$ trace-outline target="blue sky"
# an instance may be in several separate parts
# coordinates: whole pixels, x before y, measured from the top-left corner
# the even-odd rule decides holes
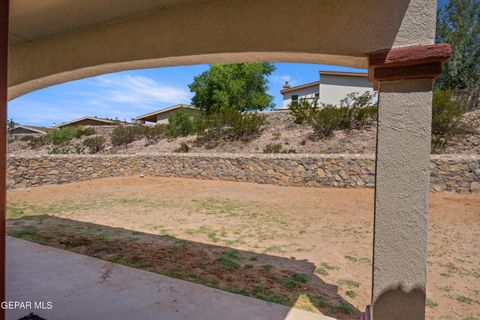
[[[208,65],[196,65],[194,66],[169,67],[128,71],[100,76],[66,83],[39,90],[10,101],[8,105],[8,118],[22,124],[48,126],[88,115],[129,120],[133,117],[180,103],[189,103],[192,95],[188,88],[194,77],[208,69]],[[278,107],[282,107],[282,99],[280,91],[285,81],[289,81],[292,86],[319,80],[319,70],[353,71],[367,71],[365,70],[334,66],[311,64],[283,63],[276,63],[277,70],[269,78],[269,94],[275,97],[274,103]],[[448,0],[439,0],[439,6],[443,6]]]
[[[8,105],[9,119],[14,119],[17,123],[34,125],[49,126],[84,116],[94,116],[124,119],[129,120],[133,117],[180,103],[189,103],[193,94],[189,91],[188,86],[196,75],[208,70],[209,65],[197,65],[193,66],[169,67],[128,71],[104,75],[66,83],[39,90],[13,100]],[[277,70],[269,77],[269,94],[274,96],[276,105],[282,107],[282,98],[279,92],[287,80],[292,86],[319,80],[319,70],[365,71],[364,70],[343,67],[311,64],[276,63]]]

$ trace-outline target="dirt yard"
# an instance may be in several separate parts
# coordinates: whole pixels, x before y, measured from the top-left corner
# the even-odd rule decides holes
[[[12,191],[8,193],[8,231],[10,235],[127,265],[278,303],[289,305],[343,319],[358,319],[359,314],[369,302],[371,287],[371,269],[373,210],[373,191],[365,189],[331,189],[284,187],[233,182],[210,181],[175,178],[114,178]],[[480,319],[480,194],[467,194],[431,193],[429,241],[427,304],[427,319]]]

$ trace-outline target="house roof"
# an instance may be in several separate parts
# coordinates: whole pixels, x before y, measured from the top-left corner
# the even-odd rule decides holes
[[[55,129],[44,127],[35,126],[25,125],[16,125],[14,128],[14,129],[21,128],[33,131],[38,133],[45,134],[49,132],[54,130]]]
[[[175,110],[181,108],[193,109],[197,110],[196,108],[190,105],[182,104],[178,104],[176,105],[159,110],[146,114],[136,117],[135,120],[139,120],[150,121],[156,122],[156,118],[158,114],[159,115],[167,113]]]
[[[316,82],[309,83],[301,85],[288,88],[283,89],[279,92],[282,93],[282,94],[301,89],[310,87],[317,86],[320,84],[320,81],[316,81]]]
[[[118,124],[118,122],[111,120],[94,117],[88,116],[87,116],[80,118],[76,119],[66,122],[60,124],[56,127],[62,127],[86,120],[91,120],[103,123],[115,125],[116,124]]]
[[[331,71],[320,71],[320,76],[325,75],[337,76],[354,77],[367,77],[368,75],[367,73],[355,72],[349,72]]]

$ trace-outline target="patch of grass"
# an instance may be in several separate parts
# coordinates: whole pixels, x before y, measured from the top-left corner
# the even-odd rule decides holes
[[[24,208],[15,207],[13,206],[7,205],[7,217],[8,219],[12,218],[16,218],[21,217],[24,215]]]
[[[479,303],[479,302],[472,299],[466,296],[460,295],[456,297],[456,301],[463,303],[470,304],[475,303]]]
[[[350,255],[343,256],[346,257],[344,258],[354,263],[355,263],[359,260],[355,257]]]
[[[252,258],[251,256],[249,260],[252,261],[257,261],[258,260],[258,256],[252,256]]]
[[[292,279],[294,279],[296,281],[305,283],[309,280],[307,275],[299,273],[295,273],[291,275]]]
[[[246,296],[250,296],[248,289],[244,288],[227,288],[226,291],[233,293],[242,295]]]
[[[245,264],[243,268],[246,269],[252,269],[253,267],[253,265],[251,264]]]
[[[371,259],[366,257],[363,257],[359,259],[359,262],[366,264],[371,264]]]
[[[49,238],[39,234],[39,230],[37,227],[33,226],[26,226],[16,229],[12,229],[8,230],[8,235],[12,237],[18,238],[34,242],[42,244],[46,244],[47,243]]]
[[[267,271],[272,271],[270,270],[274,267],[270,264],[265,264],[267,265],[263,265],[262,268]]]
[[[345,286],[349,288],[349,289],[354,288],[356,288],[360,287],[360,283],[352,280],[346,279],[341,279],[337,281],[337,285],[338,284],[341,286]]]
[[[458,273],[458,268],[451,262],[446,263],[448,264],[442,265],[442,266],[446,268],[446,271],[440,274],[442,276],[449,278],[455,274]]]
[[[299,287],[300,285],[299,283],[293,280],[291,280],[287,279],[284,283],[285,287],[292,289],[295,288]]]
[[[428,298],[426,300],[426,306],[430,308],[436,308],[438,305],[438,303],[434,302],[432,299]]]
[[[351,298],[356,298],[357,296],[356,292],[352,290],[349,290],[345,292],[346,295]]]
[[[316,267],[314,272],[321,275],[326,276],[330,275],[329,274],[329,271],[336,270],[340,269],[339,268],[333,265],[331,265],[327,263],[322,263],[317,267]]]
[[[240,267],[240,263],[238,260],[238,251],[234,250],[230,250],[221,254],[216,260],[217,263],[223,267],[227,269],[239,269]]]
[[[290,299],[286,296],[272,293],[271,291],[264,287],[260,285],[256,285],[253,289],[252,292],[252,296],[258,299],[279,304],[287,305],[290,301]]]
[[[347,303],[343,302],[342,302],[336,306],[335,307],[340,313],[349,315],[353,314],[353,309],[351,305]]]
[[[440,290],[442,290],[444,292],[449,293],[451,291],[452,287],[447,285],[448,286],[441,287]]]
[[[265,253],[284,252],[282,251],[284,251],[282,247],[280,246],[271,246],[266,248],[262,251]]]

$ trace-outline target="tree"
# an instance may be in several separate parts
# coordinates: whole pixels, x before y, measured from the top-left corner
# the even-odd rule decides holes
[[[436,88],[443,90],[451,90],[458,99],[468,98],[470,110],[479,105],[480,79],[480,0],[450,0],[445,6],[443,10],[439,10],[437,17],[437,43],[449,43],[452,47],[452,55],[448,62],[444,66],[442,74],[436,81]]]
[[[209,70],[194,78],[194,82],[189,85],[190,90],[195,94],[191,103],[208,114],[224,111],[227,109],[232,108],[238,111],[263,110],[269,108],[273,108],[273,97],[266,93],[269,88],[267,78],[275,70],[275,66],[270,63],[242,63],[238,64],[223,64],[211,65]]]
[[[9,132],[13,130],[17,125],[17,124],[13,119],[9,119],[11,120],[8,120],[7,125],[7,131]]]

